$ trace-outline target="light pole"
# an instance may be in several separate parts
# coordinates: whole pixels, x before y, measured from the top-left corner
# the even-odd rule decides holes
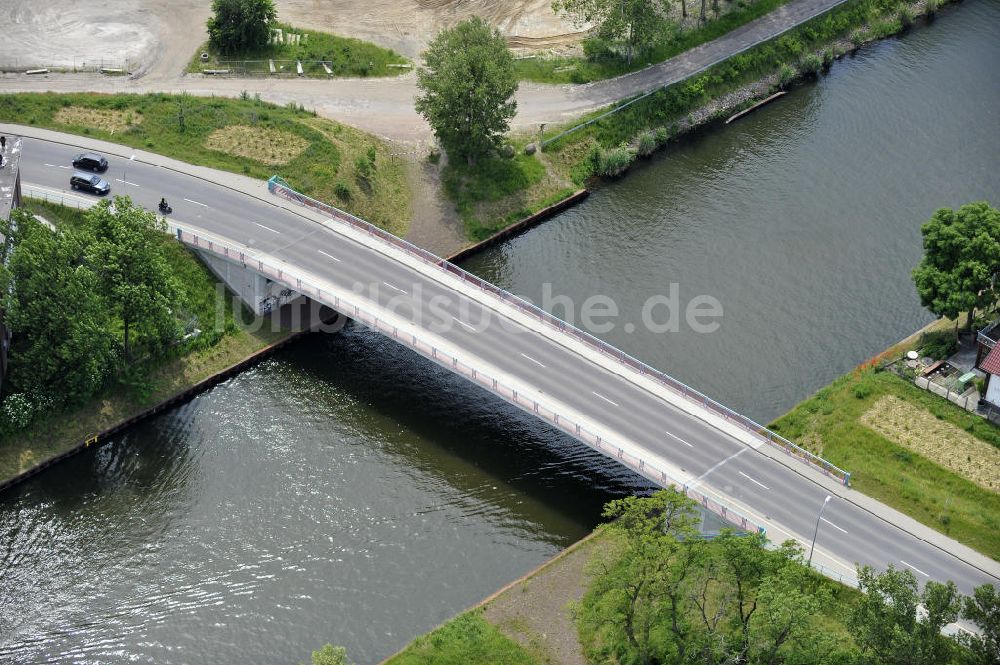
[[[815,528],[807,564],[808,567],[811,567],[811,561],[814,550],[820,522],[825,509],[832,497],[827,495],[821,507],[817,516]]]

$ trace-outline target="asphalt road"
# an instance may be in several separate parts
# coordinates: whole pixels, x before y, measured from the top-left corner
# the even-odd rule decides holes
[[[768,529],[771,539],[784,540],[783,529],[808,541],[827,490],[790,462],[781,463],[679,409],[658,396],[602,368],[588,358],[510,321],[499,326],[496,313],[401,263],[326,228],[308,218],[240,192],[166,168],[112,157],[107,177],[116,195],[126,193],[151,210],[164,195],[173,207],[172,218],[276,257],[349,290],[363,284],[367,296],[403,317],[414,318],[418,308],[426,320],[460,319],[446,331],[434,331],[454,345],[542,392],[673,463],[700,482],[749,507],[781,527]],[[817,541],[816,562],[851,577],[855,561],[883,568],[888,564],[913,570],[919,579],[954,580],[964,594],[983,583],[997,584],[996,567],[982,570],[896,526],[848,500],[835,496],[827,507]],[[58,193],[68,191],[72,147],[24,138],[21,162],[22,182]],[[492,316],[493,325],[478,326],[484,316]],[[433,297],[440,304],[431,310],[426,305]],[[420,293],[418,305],[410,297]]]

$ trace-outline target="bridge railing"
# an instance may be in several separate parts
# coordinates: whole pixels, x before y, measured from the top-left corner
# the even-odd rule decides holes
[[[597,451],[620,462],[659,485],[674,488],[733,525],[745,530],[766,534],[765,525],[746,514],[723,499],[706,494],[678,479],[666,471],[634,454],[571,417],[556,410],[495,377],[488,371],[467,362],[413,332],[403,330],[359,302],[342,297],[304,279],[286,268],[272,265],[248,253],[243,249],[215,240],[207,239],[178,227],[176,232],[178,240],[201,250],[212,252],[272,278],[315,300],[319,301],[410,348],[422,355],[496,394],[509,403],[545,419]]]
[[[815,468],[846,486],[850,484],[851,474],[749,418],[740,414],[667,374],[650,366],[589,333],[567,323],[524,299],[472,274],[436,255],[344,211],[297,192],[278,176],[273,176],[267,183],[271,193],[319,212],[396,248],[493,296],[558,331],[571,337],[635,372],[654,381],[769,444],[782,449],[786,454]]]

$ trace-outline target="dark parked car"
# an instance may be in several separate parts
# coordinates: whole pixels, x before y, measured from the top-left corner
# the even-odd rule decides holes
[[[103,196],[108,194],[111,188],[109,183],[102,178],[96,175],[81,173],[75,173],[71,178],[70,183],[73,190],[77,189],[86,191]]]
[[[90,152],[85,152],[75,156],[72,162],[73,166],[76,168],[102,173],[107,170],[108,166],[107,160],[99,154]]]

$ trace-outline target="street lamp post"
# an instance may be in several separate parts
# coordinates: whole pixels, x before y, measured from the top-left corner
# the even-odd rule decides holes
[[[813,555],[816,540],[821,519],[824,511],[827,505],[830,501],[832,497],[827,495],[818,513],[811,546],[807,563],[807,566],[811,567],[811,562]]]
[[[123,189],[127,188],[128,184],[127,177],[127,172],[128,164],[127,162],[123,168],[123,179],[122,177]],[[135,161],[135,155],[134,153],[129,157],[129,162]]]

